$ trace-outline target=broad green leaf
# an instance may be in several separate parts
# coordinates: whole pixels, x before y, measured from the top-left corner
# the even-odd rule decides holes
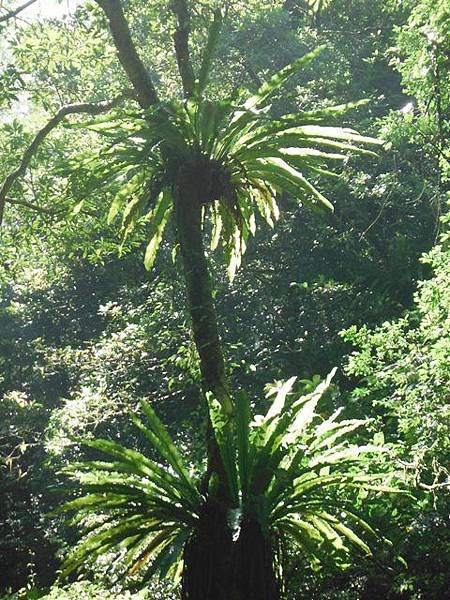
[[[155,261],[158,249],[160,245],[163,236],[164,230],[170,216],[172,208],[172,199],[167,189],[160,194],[157,200],[155,207],[150,218],[150,240],[145,251],[144,265],[147,270],[151,270]]]
[[[247,110],[263,105],[274,91],[279,88],[293,75],[319,55],[324,50],[326,46],[322,45],[293,62],[282,69],[263,84],[256,93],[248,98],[244,105]]]

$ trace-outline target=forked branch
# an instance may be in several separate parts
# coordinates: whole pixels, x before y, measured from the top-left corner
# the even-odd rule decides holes
[[[59,110],[35,136],[32,141],[26,148],[23,154],[19,166],[6,177],[0,189],[0,228],[3,220],[5,206],[8,201],[8,195],[11,189],[18,179],[23,177],[32,159],[39,147],[52,130],[56,128],[60,122],[70,115],[75,114],[88,114],[94,116],[110,110],[116,106],[124,99],[133,95],[129,90],[127,90],[109,102],[95,103],[86,103],[72,104],[64,106]]]

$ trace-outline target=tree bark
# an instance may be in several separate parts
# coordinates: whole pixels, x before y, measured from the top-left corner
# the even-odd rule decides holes
[[[139,56],[133,42],[127,21],[123,12],[123,8],[120,0],[95,0],[105,13],[117,52],[119,60],[122,66],[134,88],[139,103],[142,108],[146,109],[158,102],[158,96],[155,87],[148,71]]]
[[[177,22],[174,34],[174,43],[179,73],[182,81],[184,97],[187,99],[193,95],[195,86],[195,77],[190,57],[189,43],[190,25],[190,17],[186,1],[184,0],[172,0],[171,7],[176,17]]]
[[[208,464],[207,481],[214,481],[215,487],[210,487],[196,533],[186,546],[184,554],[185,565],[183,579],[182,600],[279,600],[279,594],[273,569],[273,550],[270,542],[264,535],[256,519],[244,519],[239,539],[233,542],[231,529],[228,524],[228,511],[233,507],[219,450],[210,423],[208,433]],[[189,309],[196,346],[199,354],[204,391],[212,393],[221,403],[226,413],[231,416],[233,411],[213,300],[211,280],[204,248],[202,229],[202,192],[187,164],[180,172],[174,196],[176,227],[184,271]]]
[[[233,591],[234,597],[244,600],[280,600],[280,589],[274,571],[274,550],[270,539],[265,536],[256,518],[250,518],[244,518],[241,528],[240,535],[232,550],[233,562]]]
[[[226,513],[226,508],[213,498],[209,498],[203,509],[195,535],[188,542],[184,550],[184,566],[182,586],[182,600],[244,600],[244,597],[236,596],[233,591],[233,559],[232,555],[233,543],[231,531],[227,524]]]
[[[184,271],[189,311],[192,321],[193,335],[200,359],[200,365],[203,382],[204,392],[211,392],[221,404],[226,414],[231,415],[233,411],[222,348],[218,331],[216,311],[213,303],[212,286],[203,242],[202,225],[202,209],[201,196],[202,192],[194,182],[189,180],[189,176],[182,173],[177,184],[174,201],[175,216],[177,233]]]

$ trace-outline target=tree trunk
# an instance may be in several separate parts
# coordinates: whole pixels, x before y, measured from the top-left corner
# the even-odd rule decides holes
[[[192,322],[193,335],[200,359],[200,365],[203,382],[204,392],[211,392],[221,404],[226,414],[232,415],[233,410],[225,368],[225,364],[218,330],[216,314],[213,301],[211,280],[208,269],[204,248],[201,223],[202,206],[201,201],[201,190],[197,190],[195,184],[190,182],[188,177],[181,177],[175,193],[174,203],[177,234],[183,265],[187,292],[188,306]]]
[[[248,600],[280,600],[280,589],[274,571],[274,552],[271,541],[264,535],[256,518],[246,518],[242,524],[239,538],[233,547],[233,558],[234,568],[233,579],[236,598]]]
[[[208,499],[200,518],[197,532],[185,547],[182,600],[279,600],[273,569],[273,552],[270,543],[263,534],[256,520],[248,520],[243,523],[240,538],[233,543],[231,530],[227,522],[228,511],[232,505],[221,457],[210,424],[208,430],[208,463],[206,487],[209,483]],[[186,285],[188,303],[195,343],[199,354],[204,393],[211,392],[221,404],[225,412],[231,416],[233,411],[213,300],[211,280],[206,259],[202,231],[202,191],[187,167],[180,171],[174,197],[175,220]]]
[[[226,506],[213,496],[209,498],[203,509],[197,530],[184,549],[184,565],[181,600],[244,600],[244,596],[233,594],[233,562],[232,558],[233,542],[230,528],[228,527],[226,518],[227,512]]]
[[[201,191],[189,175],[188,169],[181,169],[174,195],[174,207],[177,235],[182,260],[193,333],[196,346],[199,355],[204,393],[211,392],[228,414],[232,415],[232,406],[213,300],[211,280],[204,249],[201,218],[202,214]],[[185,565],[182,596],[183,600],[232,600],[229,589],[232,543],[232,535],[227,523],[227,513],[230,503],[227,482],[220,455],[211,427],[208,422],[207,444],[208,464],[205,486],[208,490],[208,501],[203,510],[197,532],[186,546],[184,556]],[[214,481],[215,489],[211,489]]]

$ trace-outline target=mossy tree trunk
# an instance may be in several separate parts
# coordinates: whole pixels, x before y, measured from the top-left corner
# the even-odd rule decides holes
[[[181,173],[174,195],[174,205],[177,236],[184,272],[189,313],[191,317],[194,340],[198,351],[204,391],[211,392],[221,404],[227,414],[231,415],[233,411],[225,367],[225,363],[218,330],[216,313],[213,301],[212,285],[204,249],[201,220],[202,216],[201,190],[196,188],[195,182],[189,182],[189,178]]]
[[[208,487],[208,500],[202,513],[196,534],[187,544],[184,555],[185,565],[182,596],[183,600],[278,600],[279,596],[273,571],[273,548],[255,519],[244,521],[238,541],[233,541],[227,517],[232,504],[229,494],[227,480],[215,438],[209,423],[208,432],[208,470],[206,480]],[[207,192],[202,189],[186,167],[180,171],[174,195],[176,229],[185,278],[188,304],[195,343],[199,354],[204,393],[210,392],[221,404],[226,414],[232,415],[233,409],[213,299],[212,284],[205,253],[202,226],[202,203]]]
[[[228,414],[232,415],[232,405],[213,299],[212,284],[205,253],[202,230],[202,191],[189,175],[188,170],[181,168],[174,193],[174,207],[176,228],[185,279],[188,308],[190,314],[194,339],[200,360],[204,394],[211,393],[222,405]],[[201,515],[197,532],[186,546],[184,556],[185,565],[182,596],[183,600],[205,600],[209,599],[231,600],[229,583],[231,571],[232,535],[227,523],[227,514],[230,503],[226,478],[218,448],[209,422],[207,446],[208,466],[204,484],[208,494],[208,500]]]

